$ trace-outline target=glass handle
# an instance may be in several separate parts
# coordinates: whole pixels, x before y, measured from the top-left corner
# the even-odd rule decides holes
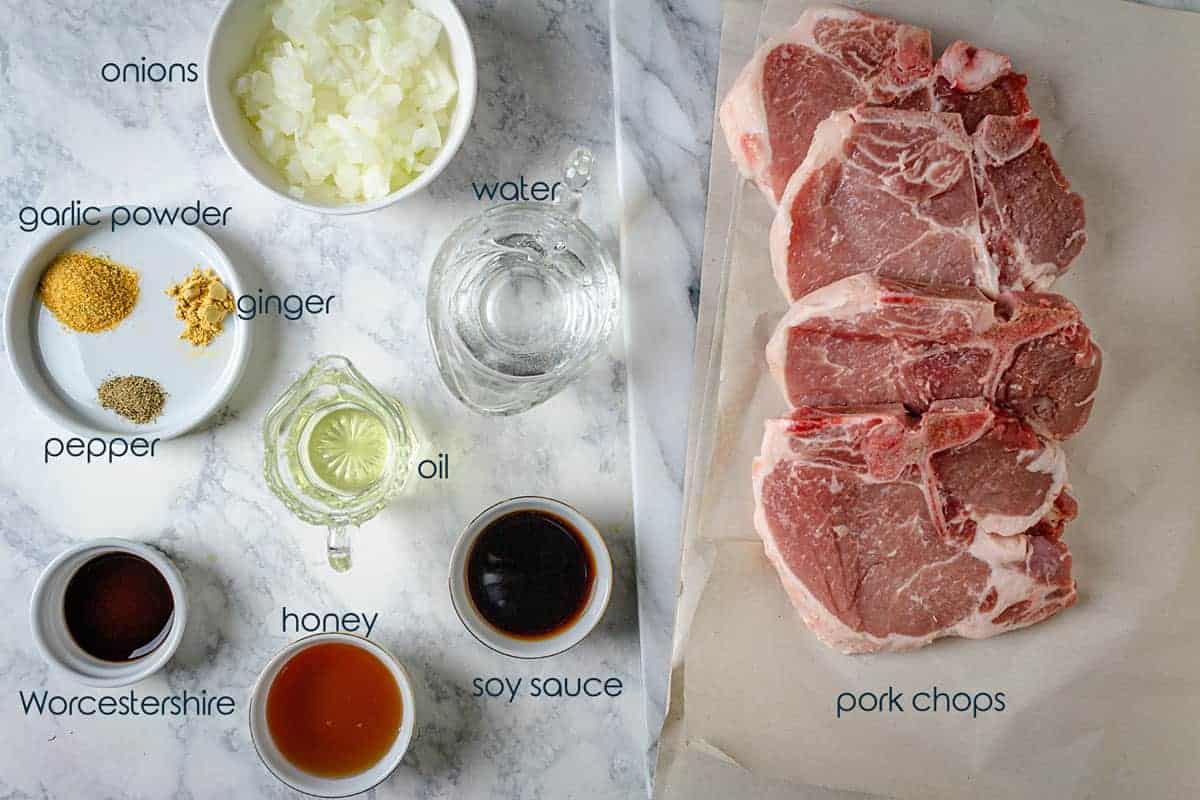
[[[577,147],[570,155],[564,165],[562,179],[567,191],[557,198],[556,204],[567,213],[573,216],[578,216],[584,191],[591,178],[594,162],[593,153],[587,147]]]
[[[350,541],[350,535],[345,526],[337,527],[330,527],[327,539],[327,553],[328,561],[333,570],[337,572],[346,572],[352,567]]]

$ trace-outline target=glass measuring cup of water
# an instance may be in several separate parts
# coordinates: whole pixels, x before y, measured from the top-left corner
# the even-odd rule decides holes
[[[463,403],[480,413],[498,415],[517,414],[545,401],[581,375],[604,347],[614,326],[620,293],[615,265],[593,231],[578,218],[578,207],[591,173],[592,153],[579,147],[568,161],[563,175],[564,193],[553,203],[517,202],[496,206],[464,221],[445,241],[432,266],[427,296],[427,326],[437,363],[446,386]]]
[[[344,356],[332,355],[319,358],[303,377],[286,390],[265,417],[263,432],[265,448],[264,476],[269,487],[291,512],[307,523],[328,526],[327,553],[330,565],[338,572],[351,567],[349,526],[358,526],[375,516],[402,490],[409,477],[417,442],[404,408],[396,400],[381,393]]]

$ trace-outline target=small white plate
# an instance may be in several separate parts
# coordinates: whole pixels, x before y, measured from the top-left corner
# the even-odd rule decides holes
[[[185,324],[174,316],[175,301],[165,294],[168,287],[189,275],[194,268],[213,269],[235,298],[243,292],[236,270],[209,235],[189,225],[128,227],[111,232],[107,208],[99,225],[52,229],[35,242],[16,270],[6,300],[4,334],[10,362],[19,381],[38,409],[68,430],[87,436],[139,436],[166,439],[186,433],[214,413],[231,395],[246,366],[250,350],[249,325],[232,314],[224,320],[224,332],[202,349],[179,338]],[[139,296],[132,313],[113,329],[102,333],[76,333],[61,324],[37,297],[41,274],[57,255],[67,250],[82,250],[106,256],[139,273]],[[97,387],[108,377],[138,374],[158,381],[168,395],[161,417],[151,423],[140,426],[99,405]]]

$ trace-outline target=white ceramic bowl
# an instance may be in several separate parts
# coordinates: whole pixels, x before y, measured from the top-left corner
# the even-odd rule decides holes
[[[477,640],[499,653],[518,658],[529,659],[543,658],[564,652],[586,638],[597,625],[607,609],[613,586],[613,569],[610,555],[605,542],[596,527],[579,511],[560,501],[543,497],[528,496],[512,498],[493,505],[471,521],[459,537],[451,556],[449,582],[451,598],[457,614],[464,625]],[[510,513],[525,510],[541,511],[560,517],[581,534],[591,553],[595,570],[591,592],[584,610],[574,622],[554,635],[535,639],[524,639],[512,636],[494,627],[481,615],[470,596],[467,580],[467,565],[472,547],[481,532],[495,520]]]
[[[362,202],[330,204],[303,200],[292,195],[285,179],[276,168],[262,157],[251,143],[257,134],[243,115],[233,89],[234,81],[248,65],[258,37],[270,22],[265,12],[271,0],[227,0],[214,26],[208,42],[204,73],[204,87],[210,117],[217,135],[227,153],[247,175],[279,197],[303,208],[321,213],[346,215],[373,211],[395,203],[424,189],[441,173],[457,152],[469,129],[476,101],[477,71],[473,44],[463,17],[452,0],[411,0],[414,6],[434,16],[442,23],[458,85],[456,104],[443,146],[429,167],[409,184],[380,199]]]
[[[386,780],[401,762],[411,741],[415,727],[415,698],[411,679],[404,667],[383,647],[366,638],[347,633],[319,633],[296,640],[276,654],[261,672],[252,690],[249,706],[250,730],[252,741],[262,762],[275,777],[295,790],[309,795],[326,798],[342,798],[365,792]],[[341,778],[325,778],[304,773],[285,758],[274,743],[268,728],[266,714],[267,697],[273,681],[285,664],[298,653],[312,646],[328,642],[336,642],[361,648],[378,658],[390,671],[400,689],[402,704],[401,729],[389,752],[372,767],[358,774]]]
[[[251,354],[251,324],[232,314],[224,320],[224,332],[201,350],[178,338],[184,324],[174,317],[175,302],[164,294],[167,287],[185,278],[195,267],[212,268],[235,298],[245,292],[236,269],[214,240],[199,228],[186,226],[125,227],[112,232],[109,221],[113,206],[102,209],[100,224],[47,229],[36,236],[15,271],[5,301],[4,338],[10,364],[18,380],[38,410],[60,426],[84,436],[133,436],[167,439],[182,435],[211,417],[230,398],[245,370]],[[42,274],[53,259],[65,250],[84,250],[102,254],[139,272],[139,296],[132,313],[112,330],[99,333],[77,333],[62,326],[39,300],[38,289]],[[96,390],[108,376],[143,375],[159,381],[169,395],[161,416],[150,424],[138,425],[98,405]]]
[[[44,570],[36,583],[30,605],[31,628],[36,646],[48,664],[71,679],[86,685],[107,688],[127,686],[142,680],[156,672],[172,658],[182,639],[187,621],[187,601],[183,579],[174,565],[156,549],[140,543],[116,538],[103,538],[82,543],[57,556]],[[116,663],[100,660],[84,652],[74,641],[67,628],[64,613],[64,597],[67,585],[77,570],[93,558],[112,552],[130,553],[148,561],[162,574],[170,589],[174,604],[174,615],[170,632],[162,644],[144,657],[128,662]]]

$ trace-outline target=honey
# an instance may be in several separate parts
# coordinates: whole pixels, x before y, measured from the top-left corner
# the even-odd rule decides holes
[[[266,718],[270,736],[282,755],[298,769],[311,775],[327,778],[344,778],[366,771],[385,757],[398,737],[402,721],[403,703],[399,686],[389,667],[378,657],[362,647],[339,642],[322,642],[299,651],[281,669],[271,684],[266,700]]]

